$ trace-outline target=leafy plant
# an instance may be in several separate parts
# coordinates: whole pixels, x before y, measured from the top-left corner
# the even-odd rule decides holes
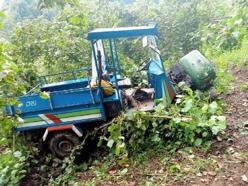
[[[211,23],[204,27],[202,40],[206,51],[209,51],[214,54],[219,54],[227,50],[230,51],[230,50],[239,48],[241,46],[242,42],[246,38],[248,31],[247,27],[248,19],[248,15],[247,17],[248,10],[246,4],[242,1],[237,1],[235,5],[233,7],[229,7],[233,9],[232,14],[228,13],[226,17],[222,17],[214,19]]]
[[[240,86],[240,87],[242,91],[248,91],[248,83],[245,83]]]
[[[25,175],[26,174],[27,160],[28,156],[20,151],[16,151],[12,152],[11,150],[6,150],[0,157],[0,185],[18,185],[20,181]]]
[[[248,55],[247,57],[246,52],[248,49],[248,43],[247,39],[244,39],[242,42],[241,47],[237,49],[232,50],[231,52],[229,51],[227,51],[223,53],[220,55],[214,56],[210,56],[210,54],[209,53],[209,58],[212,58],[215,63],[217,75],[217,77],[214,84],[215,84],[216,90],[219,93],[228,92],[230,85],[230,83],[234,78],[230,72],[229,73],[229,69],[232,67],[239,66],[246,66],[248,59]]]
[[[176,104],[171,106],[167,112],[163,105],[158,105],[153,113],[137,111],[119,116],[108,128],[109,135],[107,138],[102,136],[101,140],[106,139],[107,141],[107,146],[114,155],[123,157],[124,159],[134,153],[138,153],[148,148],[153,148],[159,146],[167,146],[173,151],[179,148],[187,146],[192,146],[201,147],[209,143],[210,140],[221,132],[225,130],[226,126],[225,117],[221,115],[222,111],[220,106],[216,101],[209,103],[207,97],[202,100],[202,93],[198,92],[194,93],[191,89],[180,83],[180,86],[186,94],[181,96],[177,99]]]

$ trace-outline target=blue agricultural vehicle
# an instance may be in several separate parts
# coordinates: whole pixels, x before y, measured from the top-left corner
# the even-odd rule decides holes
[[[175,91],[172,82],[166,74],[159,50],[157,44],[157,28],[155,24],[151,26],[112,28],[97,29],[89,32],[87,37],[92,49],[92,62],[91,67],[84,68],[71,72],[67,72],[75,75],[75,78],[60,82],[50,83],[48,79],[57,76],[67,76],[63,73],[60,73],[42,77],[39,86],[40,92],[46,92],[47,98],[40,96],[40,93],[36,93],[32,90],[18,99],[21,104],[17,106],[6,105],[6,110],[8,114],[14,116],[18,113],[23,122],[14,129],[18,132],[33,132],[38,131],[42,133],[42,140],[47,143],[49,148],[53,154],[60,157],[64,157],[71,153],[74,146],[78,144],[87,131],[89,126],[94,126],[94,124],[102,124],[107,122],[121,113],[126,107],[126,103],[130,103],[128,108],[138,110],[149,111],[153,110],[156,105],[161,102],[169,106],[175,97]],[[150,55],[144,69],[146,70],[148,84],[146,88],[133,89],[130,79],[122,77],[121,68],[117,50],[117,41],[127,38],[142,38],[143,45],[150,50]],[[137,105],[132,95],[138,92],[146,99],[141,99]],[[77,77],[78,71],[86,77]]]

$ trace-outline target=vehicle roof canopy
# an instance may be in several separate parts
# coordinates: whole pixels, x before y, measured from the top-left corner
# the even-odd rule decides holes
[[[154,25],[148,26],[130,27],[109,28],[102,28],[96,29],[88,33],[87,39],[90,40],[109,39],[123,38],[132,37],[136,37],[152,35],[157,35],[157,28],[155,23]]]

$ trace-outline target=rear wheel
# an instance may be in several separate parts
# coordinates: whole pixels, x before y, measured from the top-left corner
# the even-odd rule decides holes
[[[49,142],[49,148],[54,155],[58,157],[63,158],[70,155],[74,147],[80,144],[80,140],[79,139],[75,134],[67,132],[62,132],[60,133],[55,133],[51,138]]]

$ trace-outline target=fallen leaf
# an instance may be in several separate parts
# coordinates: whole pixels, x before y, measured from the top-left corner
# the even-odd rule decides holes
[[[203,175],[206,176],[207,174],[207,172],[205,171],[203,171]]]
[[[197,173],[196,175],[199,177],[203,176],[202,175],[202,173]]]
[[[137,182],[133,181],[128,184],[130,186],[136,186],[137,184]]]
[[[218,135],[217,138],[217,140],[221,142],[222,141],[222,137],[221,139]]]
[[[216,172],[211,171],[207,173],[209,174],[208,175],[212,176],[216,176]]]
[[[126,163],[122,165],[122,166],[126,168],[130,167],[130,165]]]
[[[107,172],[111,175],[115,174],[117,171],[118,170],[110,170]]]
[[[248,183],[248,179],[246,175],[242,175],[241,177],[244,182]]]

